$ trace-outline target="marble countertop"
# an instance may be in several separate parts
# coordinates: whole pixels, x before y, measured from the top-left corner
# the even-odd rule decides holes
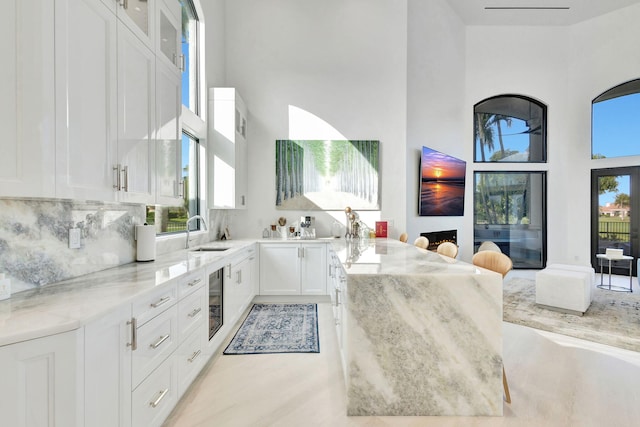
[[[151,290],[168,283],[192,271],[205,266],[220,268],[242,249],[254,243],[307,243],[322,242],[331,244],[348,274],[378,274],[401,275],[441,274],[482,274],[481,270],[467,263],[449,258],[391,239],[365,239],[347,240],[339,238],[320,238],[316,239],[260,239],[219,241],[207,243],[202,247],[229,247],[225,252],[196,252],[192,250],[182,250],[158,256],[155,261],[132,263],[15,294],[10,299],[0,302],[0,346],[77,329],[101,315]]]
[[[456,274],[482,274],[486,272],[468,263],[429,251],[392,239],[366,239],[358,240],[332,239],[330,241],[344,267],[347,274],[387,274],[391,275]]]
[[[8,300],[0,301],[0,346],[60,333],[76,329],[105,313],[151,290],[167,284],[190,272],[206,266],[221,268],[241,250],[255,243],[255,240],[230,240],[211,242],[201,247],[229,247],[226,251],[198,252],[191,250],[182,250],[158,256],[155,261],[131,263],[15,294]]]

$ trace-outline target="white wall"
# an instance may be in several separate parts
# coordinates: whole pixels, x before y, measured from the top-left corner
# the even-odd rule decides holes
[[[590,161],[591,99],[613,86],[640,76],[640,51],[636,46],[640,36],[640,4],[570,27],[512,27],[464,26],[445,0],[392,0],[332,0],[321,2],[309,0],[226,0],[225,5],[224,84],[238,87],[250,108],[249,210],[235,213],[232,225],[239,237],[258,237],[264,227],[282,215],[294,221],[302,212],[275,210],[274,144],[276,139],[322,137],[319,129],[299,129],[289,122],[289,105],[305,110],[330,126],[328,133],[336,132],[353,139],[380,139],[382,147],[382,217],[395,220],[395,235],[406,230],[412,239],[421,232],[455,228],[459,230],[460,258],[469,261],[473,250],[473,227],[472,194],[473,170],[493,170],[495,165],[473,165],[473,105],[484,98],[505,93],[527,95],[548,105],[548,164],[514,165],[515,170],[548,170],[548,262],[590,262],[590,168],[640,164],[639,157]],[[465,217],[419,217],[417,211],[419,150],[424,145],[468,161]],[[315,213],[327,235],[332,218],[326,213]],[[333,213],[342,219],[342,211]]]
[[[248,106],[249,176],[248,210],[235,213],[232,223],[232,234],[239,237],[260,237],[265,227],[284,215],[290,224],[305,213],[315,215],[319,234],[329,235],[333,219],[330,213],[318,212],[281,211],[275,209],[275,140],[291,138],[323,139],[338,134],[350,139],[376,139],[381,143],[381,212],[359,213],[371,227],[376,218],[393,219],[396,230],[405,230],[405,197],[406,45],[406,0],[373,1],[365,0],[231,0],[226,2],[226,85],[237,87]],[[302,126],[289,120],[290,105],[317,117],[317,122],[327,126]],[[344,212],[336,211],[334,215],[344,221]]]
[[[540,164],[514,165],[475,164],[470,160],[471,168],[477,170],[500,170],[505,167],[514,170],[537,170],[548,171],[547,231],[549,236],[548,259],[558,258],[557,250],[566,250],[566,245],[557,245],[551,240],[552,236],[565,236],[568,218],[564,215],[568,207],[563,195],[570,194],[570,169],[563,166],[568,157],[570,137],[567,124],[569,109],[568,84],[569,29],[565,27],[486,27],[480,26],[467,28],[467,43],[465,123],[468,159],[473,159],[473,105],[487,98],[502,94],[515,94],[527,96],[540,101],[547,106],[547,134],[548,162]],[[471,213],[466,222],[472,235],[473,217]]]
[[[591,101],[606,90],[629,80],[640,78],[640,50],[638,44],[640,37],[640,5],[634,5],[589,21],[573,26],[571,32],[568,88],[571,102],[569,122],[572,130],[569,156],[566,161],[577,184],[571,191],[571,204],[567,203],[567,227],[562,236],[566,241],[555,240],[556,244],[566,245],[568,253],[580,253],[580,260],[587,259],[591,255],[590,244],[590,169],[626,166],[640,166],[640,156],[634,156],[595,160],[590,160],[591,140]]]
[[[603,163],[590,160],[591,126],[591,102],[596,96],[615,85],[640,76],[640,52],[637,47],[640,30],[636,23],[640,17],[640,6],[636,5],[571,27],[468,27],[466,47],[467,55],[466,68],[465,133],[468,146],[468,158],[472,159],[473,104],[490,96],[508,93],[521,94],[540,100],[548,106],[548,163],[538,165],[515,165],[513,169],[548,170],[548,197],[547,212],[548,262],[590,263],[590,169],[612,165],[639,165],[638,158],[610,159]],[[493,170],[496,165],[472,165],[477,170]],[[472,228],[472,217],[467,217],[467,225]]]
[[[458,17],[444,0],[423,1],[419,0],[410,0],[408,9],[407,132],[406,205],[407,231],[410,243],[423,232],[458,229],[459,258],[471,257],[472,250],[472,229],[465,224],[465,219],[471,212],[470,193],[467,186],[465,205],[465,217],[422,217],[418,215],[419,185],[419,162],[422,145],[467,161],[467,183],[471,175],[467,146],[469,135],[462,125],[466,117],[464,105],[465,87],[465,27]]]

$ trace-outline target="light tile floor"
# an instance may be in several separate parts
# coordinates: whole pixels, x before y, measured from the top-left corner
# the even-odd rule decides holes
[[[640,353],[633,352],[507,323],[503,323],[504,341],[504,360],[513,403],[504,405],[504,417],[347,417],[345,388],[330,303],[320,303],[319,308],[320,354],[247,355],[243,356],[215,356],[192,385],[165,424],[169,427],[214,426],[375,426],[543,426],[548,427],[631,426],[640,425]],[[513,275],[528,276],[528,272],[514,271]]]

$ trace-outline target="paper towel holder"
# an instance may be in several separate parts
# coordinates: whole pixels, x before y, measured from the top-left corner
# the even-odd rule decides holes
[[[145,262],[155,261],[156,252],[155,231],[155,227],[148,225],[146,222],[142,225],[136,225],[134,228],[134,238],[137,242],[136,249],[136,261]]]

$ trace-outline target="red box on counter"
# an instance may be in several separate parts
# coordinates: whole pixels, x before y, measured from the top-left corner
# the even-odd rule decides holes
[[[376,221],[375,224],[375,228],[376,238],[386,238],[387,236],[387,230],[388,228],[387,221]]]

